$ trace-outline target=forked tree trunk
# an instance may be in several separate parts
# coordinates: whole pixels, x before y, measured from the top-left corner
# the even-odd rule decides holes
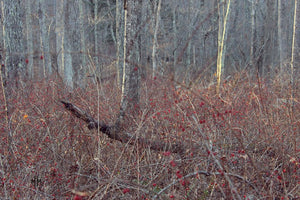
[[[139,9],[141,9],[141,1],[131,0],[125,1],[124,0],[124,7],[125,12],[124,21],[124,52],[126,52],[123,62],[123,70],[122,95],[119,115],[114,125],[108,125],[102,122],[97,121],[89,115],[87,113],[71,103],[65,101],[61,101],[67,110],[69,110],[73,115],[87,123],[89,129],[97,129],[108,136],[110,138],[125,143],[133,145],[137,143],[143,147],[158,151],[169,151],[175,153],[183,153],[184,148],[182,144],[177,143],[167,144],[163,141],[154,141],[131,135],[127,129],[126,131],[127,116],[134,114],[139,108],[139,91],[140,77],[138,63],[138,50],[139,44],[136,44],[136,40],[138,31],[138,17]]]
[[[126,120],[127,119],[126,115],[131,115],[138,109],[139,99],[139,85],[140,81],[138,63],[137,65],[138,57],[138,50],[139,44],[134,43],[136,42],[138,23],[138,15],[141,3],[140,1],[131,0],[125,1],[124,4],[125,17],[124,15],[124,52],[126,52],[123,62],[123,71],[122,94],[119,117],[118,118],[114,125],[110,126],[102,122],[98,122],[85,112],[76,106],[66,101],[61,101],[67,110],[71,111],[71,113],[88,124],[88,129],[97,129],[108,136],[110,138],[125,143],[132,144],[139,143],[140,146],[147,147],[154,150],[161,151],[169,151],[175,153],[182,153],[183,149],[181,145],[174,143],[168,146],[165,142],[159,141],[153,141],[131,135],[125,128]]]

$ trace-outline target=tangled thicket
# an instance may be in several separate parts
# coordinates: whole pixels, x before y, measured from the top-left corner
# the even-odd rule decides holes
[[[109,126],[115,123],[119,110],[120,94],[113,80],[104,82],[98,88],[90,82],[85,89],[75,88],[71,93],[55,80],[49,80],[26,84],[26,88],[13,89],[6,98],[8,109],[8,118],[5,117],[5,106],[1,103],[1,161],[0,175],[2,179],[0,195],[7,198],[28,199],[69,199],[76,198],[87,199],[93,197],[97,199],[184,199],[257,198],[265,199],[284,198],[296,199],[300,197],[299,188],[300,177],[299,170],[300,155],[299,143],[300,123],[299,82],[295,82],[294,95],[291,100],[288,82],[281,82],[277,79],[271,80],[249,81],[246,75],[239,74],[223,83],[219,96],[215,94],[215,85],[208,86],[204,83],[195,84],[189,89],[183,87],[175,89],[169,81],[159,77],[154,80],[144,80],[141,90],[141,103],[139,112],[126,114],[126,123],[121,126],[132,137],[128,140],[120,142],[108,137],[97,129],[89,130],[85,123],[65,110],[59,100],[64,99],[77,106],[96,121],[100,121]],[[141,145],[140,138],[150,141],[160,141],[166,148],[153,151],[148,145]],[[179,154],[172,152],[167,147],[173,144],[180,144],[184,146],[183,152]],[[4,102],[3,94],[0,102]]]

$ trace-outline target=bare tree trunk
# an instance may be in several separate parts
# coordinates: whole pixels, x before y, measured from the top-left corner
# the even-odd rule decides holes
[[[153,40],[152,53],[152,57],[153,73],[153,77],[155,77],[157,72],[156,54],[156,49],[158,44],[157,41],[157,37],[159,25],[160,14],[161,6],[161,0],[158,0],[158,3],[156,11],[156,15],[155,26]],[[157,2],[157,0],[155,3],[156,6]]]
[[[3,53],[4,43],[4,26],[2,18],[0,21],[0,39],[1,37],[0,42],[0,50],[1,54],[0,59],[1,65],[2,63],[3,55],[4,51]],[[0,2],[0,15],[3,19],[4,13],[4,4],[2,0]]]
[[[279,54],[278,52],[279,57],[279,61],[280,69],[279,74],[282,74],[283,72],[283,52],[282,43],[283,37],[282,39],[281,18],[281,0],[278,0],[278,5],[277,9],[278,7],[277,22],[278,24],[277,25],[278,31],[277,29],[278,35],[278,48]]]
[[[173,39],[174,37],[173,42],[173,56],[174,58],[173,65],[170,70],[171,78],[175,79],[174,80],[174,84],[175,83],[176,77],[175,78],[176,74],[177,57],[177,48],[178,44],[177,37],[177,23],[176,16],[177,18],[176,13],[176,7],[174,7],[172,11],[172,22]]]
[[[116,54],[117,60],[116,64],[117,70],[117,77],[118,85],[121,89],[122,83],[123,66],[124,54],[124,23],[124,16],[125,18],[124,12],[124,8],[121,0],[116,0],[116,32],[117,50]]]
[[[0,50],[1,54],[0,61],[1,62],[3,58],[2,56],[4,44],[4,37],[3,33],[5,32],[3,32],[4,28],[3,30],[4,26],[2,18],[0,21],[0,27],[1,25],[0,30]],[[0,14],[1,18],[3,17],[4,9],[3,1],[1,0],[0,3]]]
[[[80,4],[82,4],[82,0],[74,0],[74,5],[70,6],[67,6],[68,9],[66,13],[68,13],[68,18],[67,24],[68,22],[67,36],[66,40],[68,44],[68,49],[69,47],[68,54],[70,55],[71,59],[70,76],[73,76],[72,81],[73,79],[74,86],[82,87],[84,82],[84,72],[83,63],[82,65],[84,58],[83,49],[82,49],[85,45],[83,40],[84,36],[84,28],[82,22],[84,20],[82,14],[81,17],[82,12]],[[78,16],[79,13],[79,18]]]
[[[148,147],[151,149],[159,151],[170,151],[174,153],[183,153],[183,146],[177,143],[173,143],[169,145],[165,144],[165,142],[157,141],[152,141],[134,136],[127,132],[129,130],[124,130],[123,126],[125,125],[126,121],[124,121],[126,115],[132,114],[135,109],[136,109],[139,102],[139,72],[138,66],[134,60],[138,57],[134,57],[136,54],[135,48],[139,46],[134,44],[134,39],[136,38],[137,30],[137,15],[140,3],[133,0],[128,1],[124,0],[124,4],[125,15],[124,20],[125,24],[124,31],[124,52],[127,52],[126,57],[124,60],[123,79],[122,86],[122,96],[119,117],[116,122],[113,126],[108,126],[102,122],[98,122],[85,112],[76,106],[68,102],[61,101],[64,105],[66,109],[72,112],[72,114],[79,118],[88,124],[88,129],[98,129],[109,137],[115,140],[121,141],[122,143],[135,144],[135,142],[139,143],[141,146]]]
[[[267,7],[266,20],[264,23],[267,25],[263,27],[264,29],[264,42],[263,47],[264,45],[263,54],[263,63],[262,65],[263,69],[258,69],[259,73],[261,73],[263,75],[269,72],[270,72],[271,68],[274,64],[276,60],[274,57],[274,52],[273,54],[275,47],[275,39],[274,41],[276,31],[273,25],[274,25],[273,19],[274,21],[275,13],[274,2],[270,1],[266,1]]]
[[[14,108],[7,101],[12,90],[19,88],[19,84],[23,85],[22,84],[22,75],[24,75],[26,70],[24,65],[25,63],[25,55],[23,32],[23,25],[22,21],[24,12],[22,6],[21,1],[10,1],[6,0],[8,1],[4,1],[4,7],[3,12],[4,24],[3,28],[4,38],[5,60],[5,65],[1,64],[0,70],[2,92],[4,99],[6,123],[8,122],[8,117]],[[16,142],[14,142],[13,131],[9,125],[7,123],[8,134],[8,148],[13,159],[16,159],[15,152],[17,153]],[[2,74],[7,74],[8,83],[5,87]]]
[[[98,67],[99,67],[99,46],[98,48],[99,44],[99,28],[98,30],[99,24],[98,25],[99,21],[98,12],[99,4],[98,6],[99,1],[97,0],[95,0],[93,1],[94,5],[94,50],[95,48],[94,54],[94,58],[95,66]]]
[[[189,85],[190,78],[191,62],[191,40],[193,39],[190,39],[188,42],[188,44],[186,54],[186,58],[185,75],[184,80],[183,80],[186,85]],[[191,34],[192,24],[191,9],[191,5],[190,0],[188,0],[188,20],[191,24],[188,25],[188,31],[187,29],[188,38],[191,38],[192,35]]]
[[[65,29],[64,18],[65,20],[64,13],[64,0],[56,0],[56,10],[55,8],[56,13],[55,14],[56,26],[55,30],[56,34],[56,48],[58,73],[59,73],[61,77],[64,77],[64,73],[65,69],[64,64],[64,57],[65,51],[64,47],[65,33]]]
[[[39,0],[39,12],[38,10],[39,16],[40,36],[40,41],[41,45],[40,47],[41,51],[40,53],[43,69],[43,74],[44,78],[52,73],[51,62],[50,52],[49,39],[49,35],[48,28],[46,22],[46,17],[47,13],[46,12],[46,8],[47,8],[45,0]]]
[[[4,47],[6,51],[5,64],[5,70],[7,70],[8,80],[13,84],[10,86],[18,86],[21,80],[21,74],[23,75],[25,71],[24,63],[25,63],[24,55],[25,49],[24,51],[23,25],[22,21],[23,17],[23,9],[21,5],[21,1],[4,1],[4,31],[5,45]]]
[[[226,46],[227,36],[228,30],[227,32],[227,27],[229,27],[228,22],[229,22],[228,17],[228,16],[230,12],[230,8],[231,0],[230,0],[227,2],[228,3],[221,6],[224,8],[219,8],[219,25],[218,44],[218,49],[217,68],[217,93],[219,93],[219,89],[221,80],[221,76],[224,66],[225,57],[226,53]],[[225,6],[227,6],[226,8],[226,12],[225,10]]]
[[[256,36],[255,38],[256,30],[255,28],[256,24],[255,18],[256,8],[256,0],[252,0],[251,5],[251,36],[250,53],[250,71],[251,73],[253,69],[254,71],[255,55],[255,40]]]
[[[120,4],[119,0],[116,0],[116,63],[117,79],[117,85],[119,86],[121,85],[120,70],[120,66],[119,68],[120,62],[120,51],[121,47],[120,32],[120,21],[121,15],[120,8]]]
[[[293,29],[292,46],[291,60],[290,65],[290,84],[291,90],[290,94],[292,100],[294,96],[293,92],[294,93],[293,87],[294,83],[294,65],[295,51],[296,35],[297,16],[297,0],[295,0],[294,7],[294,14],[293,25]]]
[[[33,74],[33,56],[34,52],[33,45],[33,39],[32,28],[33,30],[32,23],[32,14],[31,5],[32,7],[30,0],[26,0],[25,5],[25,10],[26,28],[26,37],[27,53],[26,58],[27,68],[27,72],[26,76],[30,79],[34,77]]]
[[[86,64],[87,66],[87,52],[86,47],[85,24],[87,24],[87,19],[86,21],[85,14],[86,10],[85,10],[83,1],[79,0],[81,1],[78,1],[79,13],[79,19],[80,35],[80,53],[81,65],[78,70],[80,72],[76,72],[78,73],[79,85],[82,86],[80,87],[85,86],[85,76],[87,69]]]
[[[132,111],[139,106],[139,87],[140,80],[137,53],[138,55],[138,49],[139,44],[136,44],[137,40],[138,15],[141,3],[140,1],[128,0],[129,1],[124,0],[124,7],[125,12],[124,23],[125,24],[124,31],[124,52],[126,52],[125,57],[124,55],[123,70],[122,94],[120,117],[122,118],[128,111]]]
[[[74,72],[72,64],[73,64],[72,61],[73,60],[72,55],[72,46],[74,41],[72,41],[73,34],[72,32],[72,28],[74,28],[72,22],[73,24],[72,17],[72,10],[71,10],[73,6],[68,3],[67,1],[63,1],[64,5],[65,24],[66,26],[64,30],[64,37],[65,35],[64,43],[63,43],[65,51],[64,56],[64,80],[67,86],[68,86],[72,89],[74,86],[73,76]]]
[[[290,98],[292,103],[291,108],[291,124],[295,124],[295,116],[294,118],[295,108],[294,101],[293,101],[295,94],[294,95],[295,90],[294,85],[294,65],[295,55],[296,37],[297,33],[296,30],[298,21],[297,20],[297,6],[298,8],[297,2],[298,4],[297,0],[295,0],[294,5],[294,10],[293,27],[292,46],[291,58],[290,69]],[[299,147],[299,143],[296,138],[297,138],[296,134],[294,134],[294,139],[293,137],[294,143],[294,152],[297,152],[297,147]],[[300,58],[300,53],[298,53],[298,58]],[[293,130],[295,130],[295,126],[291,128],[293,128]],[[291,130],[290,130],[291,132],[293,131]],[[299,39],[299,36],[298,37]]]

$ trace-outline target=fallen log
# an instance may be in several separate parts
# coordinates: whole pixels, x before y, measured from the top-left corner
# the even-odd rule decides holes
[[[119,141],[123,143],[127,143],[131,145],[138,143],[140,147],[141,146],[145,148],[149,148],[156,151],[162,151],[166,152],[177,153],[181,155],[183,154],[185,149],[183,145],[183,144],[177,142],[175,143],[168,144],[164,142],[156,140],[154,141],[143,138],[137,137],[126,132],[126,130],[123,130],[120,123],[116,122],[114,125],[110,126],[104,123],[105,122],[100,122],[96,120],[92,117],[85,111],[84,111],[75,105],[69,102],[61,100],[60,102],[64,105],[65,109],[69,111],[76,117],[84,121],[87,125],[88,129],[98,129],[99,127],[99,130],[110,138]]]

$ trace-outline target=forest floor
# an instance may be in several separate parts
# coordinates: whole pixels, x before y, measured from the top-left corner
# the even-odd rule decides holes
[[[89,130],[85,124],[65,110],[59,100],[68,100],[87,112],[96,119],[112,125],[115,121],[120,107],[121,93],[114,80],[108,80],[98,84],[89,82],[84,89],[74,88],[71,92],[56,79],[52,79],[29,83],[18,89],[7,91],[1,86],[0,131],[0,174],[1,180],[0,195],[6,199],[87,199],[91,198],[98,199],[294,199],[300,198],[300,81],[296,78],[292,91],[288,82],[277,78],[271,79],[250,80],[246,74],[240,73],[223,83],[218,96],[215,91],[216,84],[199,83],[188,87],[174,87],[174,83],[162,77],[157,77],[151,80],[142,80],[139,112],[127,113],[128,123],[124,128],[137,137],[165,141],[166,145],[176,142],[188,144],[183,154],[179,155],[167,151],[157,152],[138,144],[130,145],[112,140],[97,130]]]

